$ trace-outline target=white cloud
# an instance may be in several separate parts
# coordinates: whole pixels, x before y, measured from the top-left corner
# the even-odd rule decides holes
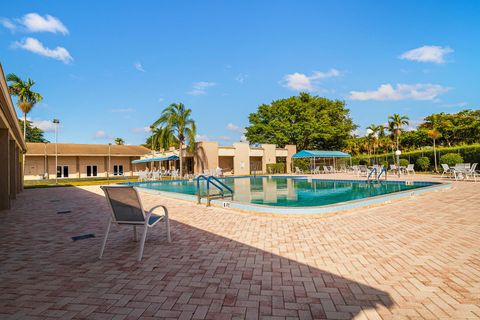
[[[297,91],[315,91],[319,90],[318,85],[319,82],[326,79],[340,76],[341,72],[336,69],[330,69],[329,71],[323,72],[315,71],[312,75],[308,76],[305,74],[296,72],[292,74],[288,74],[283,77],[282,84],[286,88]]]
[[[21,22],[25,27],[27,31],[32,32],[42,32],[61,33],[65,35],[69,33],[68,29],[66,27],[58,18],[48,15],[42,16],[36,13],[30,13],[23,16]]]
[[[9,19],[5,18],[0,18],[0,25],[1,25],[6,28],[12,31],[16,30],[17,26]]]
[[[423,46],[418,48],[410,50],[402,54],[399,58],[405,60],[415,61],[422,62],[430,62],[438,64],[442,64],[445,63],[445,56],[450,53],[454,52],[454,50],[448,47],[434,46]]]
[[[28,121],[31,121],[33,126],[38,128],[45,132],[54,132],[55,128],[55,124],[50,120],[41,120],[39,119],[35,120],[27,118]]]
[[[438,96],[450,90],[451,89],[435,84],[398,84],[394,87],[390,84],[382,84],[379,88],[373,91],[351,91],[350,94],[349,99],[362,101],[369,100],[380,100],[378,101],[392,100],[396,101],[401,100],[436,100]]]
[[[248,74],[238,74],[235,78],[236,81],[242,84],[245,82],[248,77]]]
[[[238,126],[232,123],[228,123],[227,125],[227,129],[231,131],[242,133],[246,132],[245,131],[245,129]]]
[[[198,134],[195,136],[195,140],[199,142],[204,141],[210,141],[209,136],[205,135]]]
[[[115,113],[128,113],[135,112],[135,109],[133,108],[118,108],[114,109],[110,109],[110,112]]]
[[[142,64],[139,62],[135,62],[133,65],[136,70],[141,72],[145,72],[145,71]]]
[[[57,47],[54,49],[50,49],[46,47],[38,40],[34,38],[28,37],[24,41],[18,42],[13,43],[13,47],[19,47],[25,50],[47,57],[62,61],[67,64],[73,61],[73,59],[68,50],[62,47]]]
[[[196,96],[201,95],[206,95],[207,93],[207,89],[216,85],[217,84],[213,82],[209,82],[201,81],[202,82],[197,82],[192,85],[192,90],[188,92],[188,94]]]
[[[99,130],[95,132],[94,137],[96,139],[110,139],[111,137],[111,136],[107,134],[104,130]]]
[[[143,127],[131,128],[130,131],[134,133],[147,133],[151,132],[150,127],[146,126],[147,127]]]
[[[468,105],[468,103],[463,101],[461,102],[445,104],[441,105],[442,107],[451,108],[457,107],[460,108],[467,107]]]

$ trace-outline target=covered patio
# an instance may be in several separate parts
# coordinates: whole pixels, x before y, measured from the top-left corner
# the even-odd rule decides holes
[[[313,150],[301,150],[292,156],[293,159],[310,159],[310,172],[313,172],[317,167],[317,165],[328,165],[333,166],[334,169],[337,170],[337,166],[339,163],[338,159],[343,159],[350,158],[350,166],[351,164],[351,155],[340,151]]]
[[[153,157],[135,160],[131,161],[133,162],[131,163],[135,165],[135,171],[137,171],[136,165],[139,164],[150,164],[150,169],[153,169],[153,167],[163,170],[175,168],[176,170],[176,163],[179,159],[180,158],[176,155],[170,155],[172,156],[160,157]],[[158,162],[158,166],[154,166],[156,162]]]

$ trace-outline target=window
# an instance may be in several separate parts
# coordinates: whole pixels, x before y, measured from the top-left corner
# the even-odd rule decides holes
[[[69,170],[68,166],[57,166],[57,178],[68,178],[69,176]]]
[[[113,172],[114,176],[120,175],[118,176],[123,176],[123,165],[114,165],[113,168]]]
[[[88,165],[87,168],[87,177],[93,176],[97,176],[97,166],[95,165]]]

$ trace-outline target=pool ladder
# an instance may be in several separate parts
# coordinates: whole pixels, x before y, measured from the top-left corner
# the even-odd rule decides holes
[[[207,201],[207,208],[210,204],[212,199],[220,199],[229,198],[233,199],[233,190],[228,186],[217,178],[212,176],[201,175],[197,177],[197,204],[201,204],[201,199],[206,197]],[[200,180],[205,180],[206,182],[207,191],[206,195],[202,196],[200,186]],[[215,187],[218,191],[218,193],[210,194],[210,187],[211,185]]]
[[[383,166],[381,167],[373,167],[367,177],[367,181],[369,182],[374,179],[374,180],[379,181],[383,173],[386,181],[387,179],[387,170]],[[371,179],[372,174],[374,174],[373,177],[373,179]],[[380,172],[378,172],[378,169],[380,169]]]

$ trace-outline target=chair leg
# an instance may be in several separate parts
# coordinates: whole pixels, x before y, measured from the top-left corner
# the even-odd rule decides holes
[[[140,240],[140,245],[138,255],[138,261],[141,261],[143,254],[144,246],[146,239],[148,228],[148,227],[146,224],[144,227],[144,231],[142,235],[141,242]]]
[[[166,227],[167,236],[167,240],[170,244],[171,240],[172,242],[171,238],[170,229],[170,225],[168,216],[167,214],[165,221]]]
[[[107,228],[103,241],[101,249],[99,256],[99,259],[101,259],[103,255],[103,254],[106,244],[110,229],[112,222],[110,217],[107,227]]]
[[[133,225],[134,240],[136,243],[138,240],[136,225]]]

